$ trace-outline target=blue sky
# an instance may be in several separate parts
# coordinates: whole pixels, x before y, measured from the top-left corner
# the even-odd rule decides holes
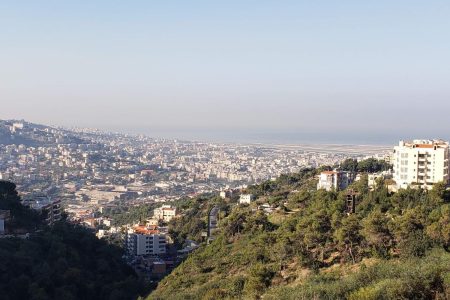
[[[43,1],[0,1],[0,118],[23,118],[37,122],[71,126],[88,126],[109,129],[193,138],[228,137],[253,138],[264,135],[314,139],[354,142],[389,141],[404,137],[449,137],[450,85],[450,1],[156,1]]]

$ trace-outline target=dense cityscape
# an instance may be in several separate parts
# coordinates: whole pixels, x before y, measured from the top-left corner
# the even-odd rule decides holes
[[[46,225],[52,227],[62,221],[81,226],[109,244],[118,246],[121,250],[123,262],[133,269],[146,288],[153,287],[167,276],[184,261],[214,241],[225,229],[220,221],[225,211],[236,208],[240,211],[251,207],[251,214],[264,214],[266,218],[298,212],[297,190],[292,190],[282,198],[267,197],[260,189],[280,184],[280,179],[299,174],[315,174],[311,187],[316,192],[343,193],[346,197],[344,210],[349,217],[357,212],[359,193],[354,191],[353,185],[374,192],[384,186],[391,195],[413,187],[431,191],[437,183],[449,183],[449,143],[441,140],[428,140],[400,141],[396,147],[332,145],[241,145],[154,139],[144,136],[102,132],[90,129],[67,129],[34,124],[24,121],[0,121],[0,178],[1,182],[16,182],[23,206],[42,214]],[[34,231],[13,229],[10,210],[0,210],[0,238],[17,237],[28,239]]]
[[[178,1],[0,1],[0,296],[0,300],[377,300],[382,299],[450,300],[450,88],[450,42],[450,1]]]
[[[184,196],[192,196],[229,188],[236,188],[276,178],[282,174],[295,173],[304,168],[326,165],[334,165],[348,158],[362,159],[367,157],[388,158],[390,148],[373,146],[362,147],[354,146],[303,146],[239,145],[180,141],[174,140],[156,140],[148,137],[109,133],[104,133],[94,130],[70,130],[33,124],[22,121],[0,121],[0,130],[3,139],[12,143],[1,145],[0,158],[0,179],[13,181],[17,184],[24,197],[41,195],[61,199],[70,212],[87,211],[96,212],[100,207],[119,205],[120,201],[126,200],[128,206],[146,203],[171,201]]]
[[[154,139],[148,137],[115,133],[106,133],[90,129],[66,129],[34,124],[24,121],[0,121],[0,130],[3,143],[0,147],[0,179],[15,182],[26,205],[39,210],[48,210],[48,223],[52,224],[60,219],[62,211],[68,214],[69,219],[95,231],[99,238],[113,238],[127,250],[130,263],[136,263],[136,258],[148,254],[156,255],[148,265],[152,271],[163,256],[167,258],[171,238],[168,234],[167,224],[177,215],[176,209],[164,203],[175,203],[184,197],[192,198],[201,194],[218,193],[224,198],[230,197],[233,191],[240,191],[249,185],[277,179],[281,174],[297,173],[301,170],[326,165],[335,166],[347,158],[360,159],[374,157],[388,161],[390,153],[387,147],[375,146],[253,145],[224,144]],[[137,209],[143,205],[149,205],[153,218],[124,224],[114,219],[112,212],[127,212],[133,205]],[[197,247],[197,243],[190,241],[183,249],[173,249],[169,260],[176,261],[178,250],[182,257]],[[139,237],[144,238],[148,236],[154,237],[154,252],[138,246]],[[251,203],[253,195],[241,195],[241,203]],[[160,268],[156,272],[165,272],[166,268]],[[274,208],[264,206],[269,212]]]

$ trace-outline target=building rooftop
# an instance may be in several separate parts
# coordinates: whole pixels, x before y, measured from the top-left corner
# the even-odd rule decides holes
[[[49,206],[52,205],[60,203],[60,200],[53,200],[53,199],[49,197],[45,197],[41,196],[43,197],[37,197],[32,199],[28,199],[23,201],[25,205],[30,207],[31,208],[36,210],[40,210]]]
[[[409,141],[400,141],[399,144],[400,147],[419,148],[427,149],[431,149],[435,147],[440,148],[447,148],[449,145],[449,143],[443,140],[438,139],[432,140],[421,140],[415,139],[417,140]]]
[[[140,234],[146,235],[159,234],[159,230],[155,229],[158,227],[154,226],[137,226],[133,228],[135,233]]]
[[[321,174],[328,175],[332,175],[338,173],[335,171],[324,171],[322,172],[321,173]]]

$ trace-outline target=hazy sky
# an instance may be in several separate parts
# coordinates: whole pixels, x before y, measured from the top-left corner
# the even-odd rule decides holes
[[[225,137],[229,139],[267,135],[293,136],[298,140],[319,137],[336,141],[366,141],[388,140],[411,136],[450,137],[450,1],[379,0],[375,1],[265,1],[261,0],[187,1],[93,1],[13,1],[0,1],[0,119],[21,118],[36,122],[69,126],[84,126],[194,138]]]

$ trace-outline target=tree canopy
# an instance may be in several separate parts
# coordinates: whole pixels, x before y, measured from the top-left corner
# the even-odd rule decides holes
[[[122,250],[96,238],[92,232],[79,226],[71,224],[63,220],[50,227],[46,226],[34,211],[22,206],[14,184],[2,181],[0,185],[0,209],[10,210],[13,229],[22,232],[26,231],[30,233],[29,238],[10,237],[0,238],[0,299],[136,299],[139,295],[143,295],[148,291],[132,269],[128,267],[122,259]]]

